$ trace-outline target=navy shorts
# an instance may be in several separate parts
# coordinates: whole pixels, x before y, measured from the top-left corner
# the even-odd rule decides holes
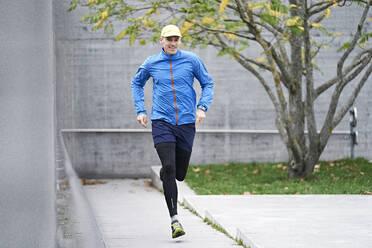
[[[166,122],[162,120],[152,120],[152,134],[154,142],[154,145],[165,142],[172,142],[176,143],[176,146],[182,149],[187,151],[192,152],[193,143],[195,135],[195,123],[186,124],[180,125],[173,125]]]

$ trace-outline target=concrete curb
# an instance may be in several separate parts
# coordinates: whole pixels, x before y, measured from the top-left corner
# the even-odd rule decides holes
[[[77,231],[82,234],[79,240],[79,247],[84,248],[107,248],[107,246],[97,221],[96,216],[83,188],[80,178],[77,175],[73,167],[68,153],[65,145],[62,132],[59,132],[59,139],[62,151],[64,158],[64,164],[67,176],[67,179],[70,186],[72,197],[72,204],[71,209],[74,220],[72,221],[76,222],[77,227]]]
[[[236,240],[238,241],[240,240],[246,247],[255,248],[262,248],[262,247],[258,245],[253,243],[251,239],[250,239],[245,235],[244,234],[238,227],[237,229],[236,236]]]

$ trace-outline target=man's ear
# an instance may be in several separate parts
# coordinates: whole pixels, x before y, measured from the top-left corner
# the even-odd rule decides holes
[[[160,44],[162,44],[164,38],[162,37],[160,37],[159,40]]]

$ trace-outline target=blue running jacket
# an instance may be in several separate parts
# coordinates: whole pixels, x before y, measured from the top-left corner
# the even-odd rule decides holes
[[[213,92],[214,84],[203,63],[198,56],[190,52],[183,51],[179,49],[175,55],[167,55],[163,50],[158,54],[148,57],[142,65],[140,66],[131,83],[133,100],[137,115],[142,114],[147,114],[144,104],[144,90],[143,88],[150,77],[153,77],[153,103],[152,107],[151,120],[163,120],[174,125],[181,125],[195,122],[196,107],[204,110],[208,110],[213,98]],[[197,78],[202,89],[202,93],[198,105],[196,106],[196,94],[193,86],[194,78]]]

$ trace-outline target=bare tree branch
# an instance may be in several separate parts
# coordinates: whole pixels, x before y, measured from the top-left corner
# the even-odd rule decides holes
[[[344,78],[352,71],[358,66],[362,64],[362,66],[358,68],[364,69],[364,67],[369,63],[367,62],[372,56],[372,49],[368,49],[359,53],[354,59],[354,62],[346,68],[345,69],[343,73],[343,78]],[[316,92],[315,98],[316,98],[324,92],[335,84],[339,82],[339,78],[340,77],[336,76],[335,77],[331,79],[325,83],[320,86],[315,90]],[[345,82],[350,82],[350,80],[354,79],[354,77],[349,77],[345,79]],[[367,53],[371,54],[362,58],[361,57]]]
[[[365,8],[362,15],[358,25],[357,30],[348,49],[344,53],[340,59],[337,66],[337,72],[338,82],[331,99],[328,111],[322,128],[320,133],[322,141],[327,141],[334,127],[333,124],[334,117],[339,100],[341,94],[345,86],[343,74],[343,66],[346,60],[352,51],[355,47],[361,35],[362,28],[366,18],[369,8],[369,4]],[[372,0],[368,0],[368,3],[372,3]]]
[[[340,108],[340,110],[335,117],[333,122],[332,125],[333,126],[337,126],[339,123],[343,118],[347,112],[351,107],[354,103],[355,100],[359,93],[361,89],[364,85],[370,75],[372,71],[372,62],[358,84],[357,87],[355,87],[353,92],[346,103]]]

